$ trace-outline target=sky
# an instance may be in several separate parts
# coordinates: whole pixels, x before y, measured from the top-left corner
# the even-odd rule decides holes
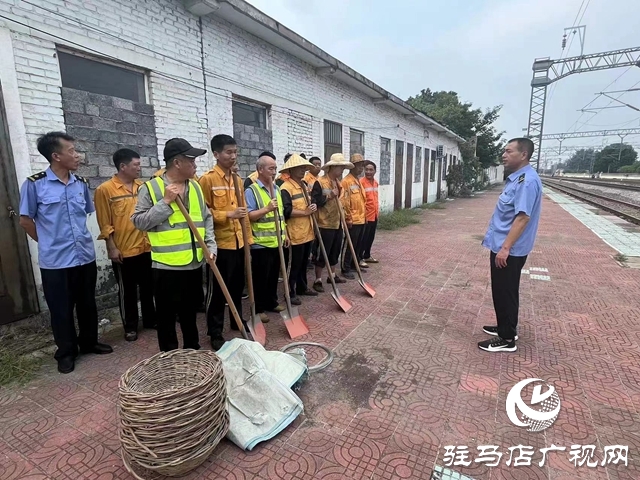
[[[397,0],[393,2],[377,0],[247,0],[253,5],[387,90],[405,100],[423,89],[455,91],[462,100],[482,109],[503,104],[497,127],[508,138],[526,134],[531,91],[532,65],[535,58],[546,57],[557,59],[581,54],[579,35],[568,32],[566,49],[560,48],[565,28],[586,24],[585,54],[640,46],[640,29],[636,20],[640,14],[640,2],[636,0]],[[640,87],[640,67],[612,69],[570,76],[549,87],[544,132],[549,133],[640,127],[640,112],[624,106],[587,113],[578,112],[591,102],[589,108],[620,105],[598,93]],[[597,146],[619,142],[619,137],[598,137],[564,141],[563,146]],[[640,91],[623,93],[619,99],[640,109]],[[640,144],[639,136],[625,138],[626,142]],[[559,146],[553,140],[542,146]],[[558,154],[548,152],[549,161]],[[621,94],[611,94],[615,99]]]

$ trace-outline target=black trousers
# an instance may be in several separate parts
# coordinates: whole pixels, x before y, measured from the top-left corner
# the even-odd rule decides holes
[[[491,252],[490,257],[491,277],[492,297],[497,320],[498,334],[502,339],[513,339],[517,333],[519,302],[519,291],[521,271],[526,262],[527,256],[509,256],[507,259],[507,266],[503,268],[497,268],[495,264],[496,253]]]
[[[231,297],[241,319],[242,317],[242,296],[245,280],[244,250],[240,248],[235,250],[227,249],[218,249],[218,253],[216,259],[216,265],[229,291]],[[206,314],[208,330],[208,335],[212,338],[222,338],[222,333],[224,326],[225,307],[226,301],[219,284],[209,266],[207,266],[207,307]],[[237,330],[238,328],[235,321],[232,317],[231,311],[229,308],[229,319],[231,328]]]
[[[363,235],[362,244],[361,259],[367,259],[371,257],[371,250],[375,237],[377,226],[378,221],[377,219],[374,221],[370,221],[366,222]]]
[[[354,225],[348,230],[348,234],[350,235],[354,250],[357,256],[361,254],[362,250],[362,242],[365,224]],[[343,249],[342,271],[350,271],[351,269],[355,269],[354,260],[346,238],[345,239]],[[359,262],[362,258],[356,258],[355,261]]]
[[[256,313],[263,313],[267,311],[272,311],[278,304],[278,298],[277,293],[280,268],[280,260],[278,248],[255,248],[251,250],[252,262],[252,271],[256,308]]]
[[[169,270],[153,268],[155,302],[156,306],[157,329],[159,349],[165,352],[179,348],[176,330],[176,319],[180,323],[183,339],[183,349],[200,349],[199,338],[196,320],[201,295],[197,292],[202,291],[202,270],[199,268],[191,270]]]
[[[95,293],[97,277],[97,266],[95,261],[85,265],[61,269],[41,269],[44,296],[50,311],[52,331],[57,348],[54,358],[59,361],[65,358],[76,358],[79,347],[84,350],[92,347],[98,342],[98,320]],[[76,332],[74,317],[74,307],[78,321],[79,333]]]
[[[340,255],[343,242],[343,229],[326,229],[320,228],[321,240],[325,248],[329,263],[331,267],[337,265]],[[321,267],[325,268],[325,263],[319,243],[317,245],[317,257],[316,255],[315,265]]]
[[[112,263],[115,277],[118,284],[119,305],[120,313],[123,323],[125,332],[137,332],[138,326],[138,288],[139,292],[144,328],[153,328],[156,323],[155,307],[153,297],[153,291],[152,262],[150,253],[143,253],[136,256],[124,258],[122,263]]]
[[[291,268],[289,278],[289,292],[292,297],[303,293],[308,289],[307,278],[307,266],[313,242],[308,242],[303,244],[291,246]]]

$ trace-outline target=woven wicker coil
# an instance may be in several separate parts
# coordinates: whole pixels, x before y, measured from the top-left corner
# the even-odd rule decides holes
[[[130,473],[139,478],[140,467],[148,473],[169,476],[180,476],[196,468],[205,461],[229,430],[229,415],[226,403],[226,386],[221,360],[211,351],[182,349],[154,355],[127,370],[120,379],[118,404],[119,432],[123,461]]]

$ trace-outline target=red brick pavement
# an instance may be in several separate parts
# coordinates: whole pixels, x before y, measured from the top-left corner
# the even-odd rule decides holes
[[[299,392],[306,412],[279,436],[246,453],[224,440],[207,462],[188,477],[195,479],[362,479],[429,479],[435,463],[442,465],[445,445],[468,446],[473,461],[479,445],[498,445],[504,456],[497,468],[474,462],[467,467],[451,467],[475,479],[640,479],[640,347],[640,270],[623,269],[611,258],[615,252],[561,208],[545,198],[538,242],[525,268],[547,267],[550,282],[523,275],[521,290],[521,321],[517,354],[491,354],[479,351],[475,343],[486,338],[480,327],[494,322],[488,274],[488,253],[479,245],[498,194],[495,190],[479,197],[446,202],[446,209],[425,211],[420,224],[395,232],[379,232],[374,251],[382,263],[372,266],[365,275],[378,294],[370,300],[354,280],[340,290],[355,306],[349,314],[340,313],[327,294],[305,301],[300,309],[311,329],[308,339],[333,347],[337,358],[328,369],[312,376]],[[129,479],[119,456],[115,408],[118,379],[127,368],[158,351],[154,332],[144,331],[136,343],[125,343],[117,331],[111,339],[115,351],[113,355],[80,357],[74,374],[58,375],[52,362],[45,366],[40,377],[24,388],[0,391],[0,479]],[[504,408],[507,391],[519,380],[539,376],[557,387],[563,405],[555,425],[538,434],[510,424]],[[601,459],[604,445],[629,445],[629,466],[574,467],[568,454],[572,444],[595,444],[595,457]],[[530,445],[536,452],[531,466],[506,467],[509,446]],[[290,341],[277,314],[267,326],[269,348],[276,349]],[[567,451],[551,453],[544,466],[539,468],[540,447],[565,446]],[[311,352],[312,361],[319,360],[319,352]],[[202,346],[209,346],[203,334]]]

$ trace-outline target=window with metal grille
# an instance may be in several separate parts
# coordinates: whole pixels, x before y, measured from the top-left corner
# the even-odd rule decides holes
[[[422,147],[420,147],[416,146],[415,156],[414,175],[414,182],[419,182],[421,181],[422,173]]]
[[[359,130],[350,129],[350,154],[358,153],[364,155],[365,151],[364,150],[364,132],[358,131]]]
[[[233,100],[232,105],[233,123],[251,126],[262,129],[267,129],[267,108],[261,105]]]
[[[324,136],[325,158],[325,164],[330,160],[331,155],[342,152],[342,125],[337,123],[325,120],[324,123]]]
[[[103,95],[127,99],[139,103],[146,103],[145,81],[145,74],[108,63],[94,60],[78,55],[71,54],[63,51],[57,51],[60,68],[62,87]]]
[[[390,183],[391,154],[391,140],[386,138],[381,137],[381,141],[380,164],[379,168],[380,172],[380,185],[389,185]]]
[[[436,155],[436,151],[434,150],[430,150],[430,154],[431,158],[430,164],[429,181],[431,182],[435,182],[436,180],[436,162],[437,160]]]

